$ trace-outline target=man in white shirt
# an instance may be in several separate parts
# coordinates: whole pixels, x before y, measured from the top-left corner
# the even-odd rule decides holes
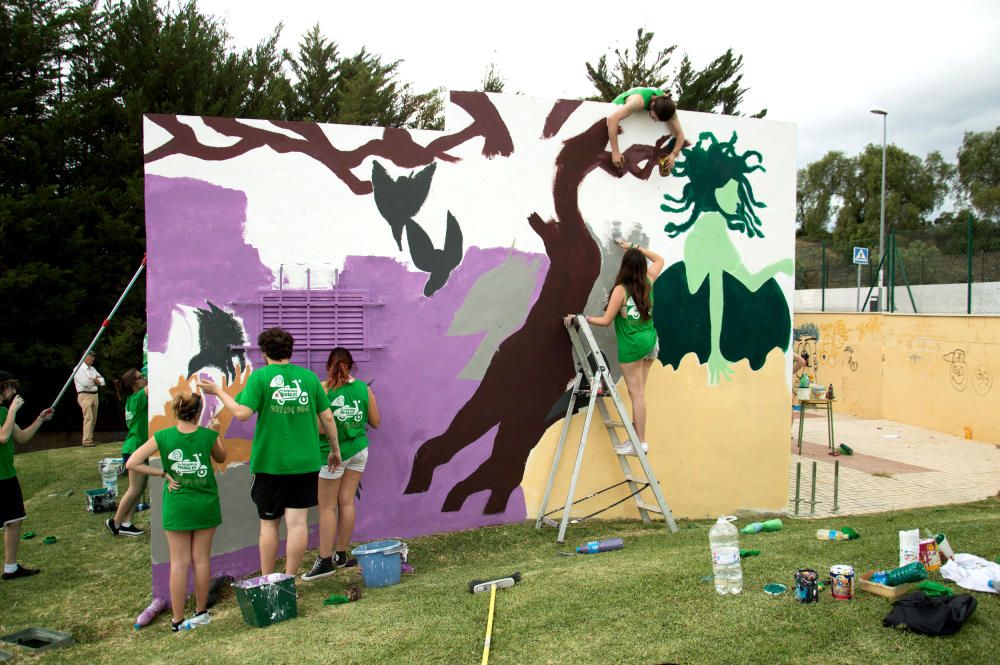
[[[82,446],[87,447],[94,447],[94,430],[98,409],[98,388],[105,385],[105,380],[93,366],[95,355],[91,350],[86,357],[74,377],[75,386],[78,393],[78,401],[83,414]]]

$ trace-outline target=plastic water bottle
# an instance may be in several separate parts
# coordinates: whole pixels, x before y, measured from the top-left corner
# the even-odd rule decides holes
[[[167,607],[166,602],[159,598],[154,598],[151,604],[139,614],[135,621],[134,626],[136,630],[148,625],[155,617]]]
[[[711,529],[709,535],[713,566],[716,591],[721,595],[741,593],[743,582],[739,553],[738,532],[732,522],[738,518],[732,516],[720,516]]]
[[[761,532],[776,532],[783,529],[783,522],[779,519],[772,519],[764,522],[755,522],[745,526],[740,531],[741,533],[749,535]]]
[[[101,470],[101,474],[103,485],[111,493],[117,494],[117,476],[118,476],[116,468],[110,464],[106,464]]]
[[[835,530],[820,529],[815,533],[818,540],[840,541],[845,540],[849,540],[850,536],[844,532]]]
[[[582,554],[588,554],[619,550],[624,548],[623,538],[614,538],[600,541],[592,541],[576,548],[576,552]]]

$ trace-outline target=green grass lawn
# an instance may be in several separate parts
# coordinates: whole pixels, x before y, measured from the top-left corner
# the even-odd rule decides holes
[[[881,627],[890,601],[858,591],[854,601],[835,601],[824,591],[817,605],[800,605],[790,594],[772,598],[761,591],[769,581],[790,585],[795,568],[811,567],[821,571],[842,562],[860,571],[893,566],[897,558],[898,530],[920,527],[946,532],[956,550],[995,559],[1000,553],[1000,501],[993,499],[971,504],[823,521],[786,519],[784,532],[741,537],[741,547],[761,549],[761,556],[744,560],[744,590],[739,596],[720,597],[703,577],[711,573],[707,522],[681,522],[679,533],[630,521],[596,522],[569,528],[567,546],[555,546],[555,529],[537,531],[528,523],[410,540],[410,559],[418,571],[395,586],[367,591],[361,602],[325,607],[322,599],[360,582],[357,568],[308,584],[298,582],[299,618],[259,630],[246,625],[232,595],[216,606],[212,625],[188,633],[171,634],[165,614],[143,631],[132,630],[133,617],[150,601],[149,538],[113,538],[102,526],[103,516],[85,512],[83,489],[99,486],[96,461],[118,451],[111,445],[31,453],[16,458],[29,516],[23,528],[39,536],[22,544],[20,561],[44,569],[37,577],[0,584],[0,635],[36,625],[72,633],[78,645],[32,658],[21,647],[0,645],[0,650],[17,653],[17,662],[74,663],[475,663],[480,661],[489,600],[488,594],[469,595],[467,581],[522,571],[523,582],[497,594],[491,663],[906,663],[996,663],[1000,598],[977,593],[978,609],[958,635],[936,639]],[[611,535],[625,538],[626,550],[589,556],[559,556],[573,544]],[[851,526],[863,535],[857,542],[817,542],[816,528]],[[46,535],[58,536],[58,544],[43,545]],[[140,514],[137,523],[145,529],[149,514]]]

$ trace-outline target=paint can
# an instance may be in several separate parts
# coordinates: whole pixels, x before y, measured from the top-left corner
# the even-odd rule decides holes
[[[818,574],[814,569],[801,568],[796,571],[794,576],[795,586],[795,599],[802,603],[807,603],[818,602]]]
[[[855,575],[853,567],[849,565],[835,565],[830,568],[831,594],[832,598],[851,600],[854,596],[854,579]]]
[[[933,538],[921,539],[919,545],[919,560],[928,571],[937,571],[941,566],[940,556],[937,541]]]

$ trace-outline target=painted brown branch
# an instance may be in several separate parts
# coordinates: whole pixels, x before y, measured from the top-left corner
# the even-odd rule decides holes
[[[577,194],[583,181],[593,170],[610,168],[610,155],[606,152],[607,124],[603,118],[584,132],[567,140],[557,157],[553,193],[557,219],[545,222],[536,212],[528,217],[529,226],[543,240],[550,263],[539,295],[529,312],[523,326],[500,345],[475,393],[459,411],[443,433],[425,442],[416,453],[406,493],[417,493],[429,490],[435,470],[497,426],[491,454],[473,473],[450,489],[443,506],[444,511],[459,511],[470,495],[489,490],[485,513],[504,512],[510,497],[521,481],[530,451],[545,433],[547,412],[562,394],[573,371],[569,340],[560,320],[564,314],[582,312],[600,270],[600,251],[585,225]],[[645,180],[653,172],[648,159],[666,153],[661,145],[630,148],[636,167],[627,171]],[[525,386],[531,386],[531,395],[526,400]]]
[[[554,105],[547,117],[545,121],[542,134],[542,138],[547,139],[556,135],[571,115],[583,102],[579,100],[558,100]]]
[[[453,162],[459,160],[447,152],[469,140],[480,136],[484,138],[483,155],[487,157],[508,156],[513,153],[513,142],[508,129],[493,104],[484,93],[456,92],[451,95],[452,101],[472,116],[472,122],[460,131],[434,139],[426,147],[416,143],[407,129],[384,128],[382,137],[368,142],[355,149],[346,151],[335,148],[321,127],[314,123],[272,121],[272,126],[297,134],[300,138],[243,123],[232,118],[202,118],[207,126],[223,135],[238,139],[234,145],[224,147],[208,146],[200,143],[194,130],[174,116],[152,114],[145,116],[172,135],[166,143],[146,154],[144,159],[147,164],[172,155],[184,155],[208,161],[219,161],[233,158],[259,148],[268,147],[279,153],[297,153],[309,156],[330,170],[355,194],[362,195],[372,193],[371,182],[357,178],[351,171],[369,157],[383,157],[404,168],[415,168],[437,160]]]

